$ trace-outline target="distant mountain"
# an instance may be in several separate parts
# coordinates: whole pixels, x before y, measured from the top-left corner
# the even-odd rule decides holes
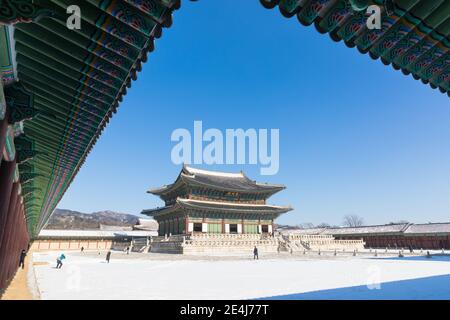
[[[89,214],[63,209],[56,209],[45,229],[75,229],[79,230],[94,229],[100,229],[100,225],[124,227],[130,227],[134,225],[138,222],[138,217],[133,215],[115,212],[113,211],[102,211]]]

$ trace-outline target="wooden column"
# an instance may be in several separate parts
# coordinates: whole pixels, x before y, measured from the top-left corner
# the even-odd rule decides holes
[[[13,204],[11,201],[11,208],[12,216],[11,223],[9,226],[8,244],[6,250],[9,253],[7,269],[7,281],[10,282],[19,266],[19,261],[20,253],[22,249],[27,250],[27,247],[19,248],[22,244],[22,240],[23,236],[22,231],[20,227],[21,216],[21,209],[20,196],[17,192],[13,195],[15,199]]]
[[[6,286],[10,279],[11,271],[13,268],[15,272],[16,255],[13,249],[16,241],[19,236],[17,228],[18,205],[17,205],[19,196],[18,195],[18,183],[14,183],[8,204],[7,214],[3,228],[1,237],[0,248],[0,288]]]
[[[6,222],[8,217],[8,213],[10,204],[11,196],[13,189],[13,183],[14,173],[16,166],[16,161],[7,162],[9,161],[2,161],[0,168],[0,247],[1,243],[5,230]]]
[[[189,218],[187,215],[185,218],[185,234],[189,234]]]
[[[6,111],[5,117],[4,119],[0,121],[0,160],[3,156],[3,149],[5,145],[6,141],[6,135],[8,127],[8,120],[7,122],[8,116],[8,107]],[[1,90],[2,90],[1,86],[0,89]],[[0,186],[1,188],[1,184]]]

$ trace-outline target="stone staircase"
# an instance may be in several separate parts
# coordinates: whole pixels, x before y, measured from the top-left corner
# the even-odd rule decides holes
[[[131,243],[131,251],[134,252],[144,253],[148,253],[150,248],[149,241],[148,239],[144,238],[135,238],[137,239],[133,239]]]

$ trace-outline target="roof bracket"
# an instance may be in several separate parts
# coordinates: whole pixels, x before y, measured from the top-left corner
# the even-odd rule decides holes
[[[18,0],[14,1],[0,1],[0,24],[10,25],[22,22],[29,23],[38,20],[43,17],[52,15],[53,11],[50,10],[42,5],[44,1],[38,0]]]
[[[12,111],[9,113],[8,122],[12,124],[25,120],[28,120],[34,117],[39,111],[33,107],[34,95],[26,89],[20,82],[16,82],[11,85],[6,87],[4,91],[6,103],[8,108]]]

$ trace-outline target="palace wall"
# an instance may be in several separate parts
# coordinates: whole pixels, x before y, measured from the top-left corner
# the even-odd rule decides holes
[[[80,251],[82,247],[87,251],[92,250],[122,250],[131,245],[129,241],[124,242],[122,241],[109,240],[93,239],[80,240],[66,239],[52,239],[50,240],[35,240],[31,247],[33,251]]]

